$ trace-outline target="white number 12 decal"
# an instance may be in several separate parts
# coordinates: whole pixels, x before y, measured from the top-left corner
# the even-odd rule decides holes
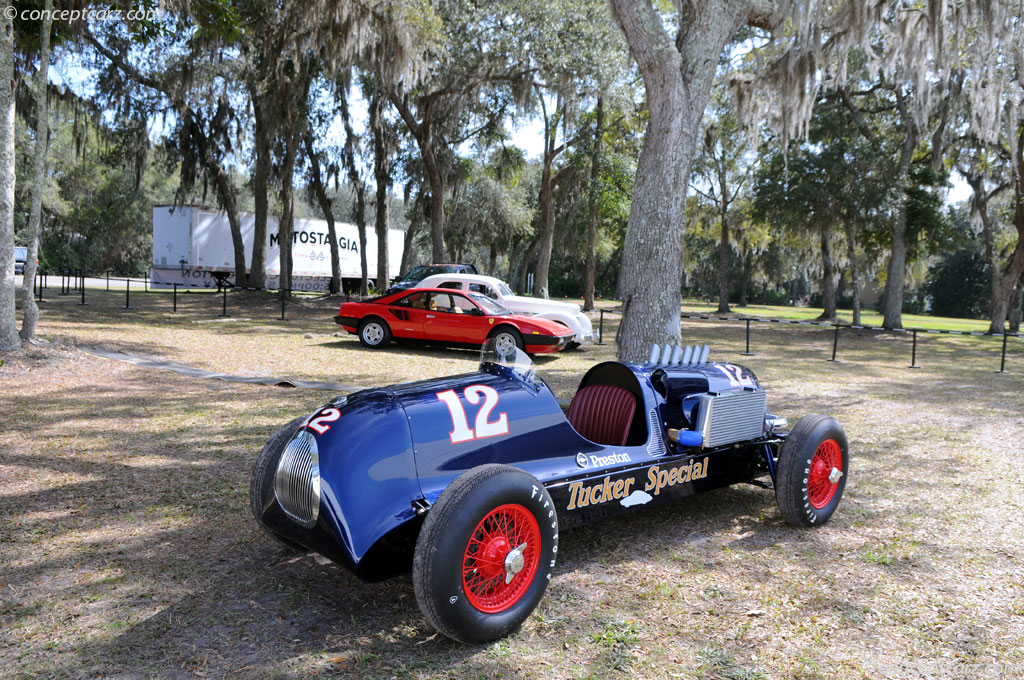
[[[499,394],[493,388],[483,385],[470,385],[463,390],[466,400],[473,405],[477,405],[483,397],[483,403],[475,416],[475,428],[469,428],[467,416],[460,399],[454,390],[449,390],[435,394],[447,407],[453,421],[453,428],[449,435],[453,444],[465,442],[477,439],[508,434],[508,421],[506,412],[499,413],[496,421],[488,421],[492,411],[499,403]]]

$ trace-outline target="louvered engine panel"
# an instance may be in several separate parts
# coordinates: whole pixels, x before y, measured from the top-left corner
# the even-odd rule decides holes
[[[704,436],[704,447],[715,447],[757,438],[763,436],[766,411],[766,393],[761,390],[728,393],[702,398],[700,428]]]

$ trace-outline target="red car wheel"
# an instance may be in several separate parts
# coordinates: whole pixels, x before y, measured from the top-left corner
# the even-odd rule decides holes
[[[484,465],[465,472],[448,486],[428,513],[417,541],[413,565],[413,586],[422,612],[433,627],[450,638],[467,643],[480,643],[495,640],[514,632],[530,615],[542,597],[554,567],[557,550],[558,521],[553,502],[542,484],[523,470],[506,465]]]
[[[819,526],[827,522],[838,507],[847,479],[849,460],[847,439],[841,426],[833,418],[822,415],[809,415],[800,419],[783,444],[776,469],[775,491],[781,514],[788,523],[798,526]]]

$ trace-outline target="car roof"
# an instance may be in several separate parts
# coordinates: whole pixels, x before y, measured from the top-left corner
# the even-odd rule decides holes
[[[476,291],[468,291],[456,290],[448,288],[442,288],[430,287],[428,288],[409,288],[397,292],[393,295],[409,295],[427,292],[448,293],[456,293],[466,295],[476,294]]]
[[[464,273],[440,273],[424,278],[420,283],[434,279],[442,279],[462,281],[466,282],[485,283],[492,286],[504,282],[495,277],[485,275]]]

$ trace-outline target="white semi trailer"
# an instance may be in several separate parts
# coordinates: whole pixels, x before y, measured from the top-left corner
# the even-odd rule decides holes
[[[178,206],[156,204],[153,208],[153,254],[151,280],[154,287],[171,287],[175,282],[184,287],[215,288],[222,279],[232,283],[235,269],[233,245],[227,215],[223,211],[194,205]],[[327,290],[331,279],[330,245],[326,220],[295,218],[292,253],[292,290]],[[338,242],[341,274],[347,285],[358,284],[361,274],[358,228],[354,225],[337,222],[335,226]],[[267,235],[266,288],[277,289],[281,270],[277,218],[268,216]],[[398,276],[403,246],[404,232],[392,229],[388,236],[389,279]],[[251,263],[255,215],[242,211],[239,215],[246,263]],[[367,230],[367,269],[370,280],[377,278],[377,239],[371,225]]]

